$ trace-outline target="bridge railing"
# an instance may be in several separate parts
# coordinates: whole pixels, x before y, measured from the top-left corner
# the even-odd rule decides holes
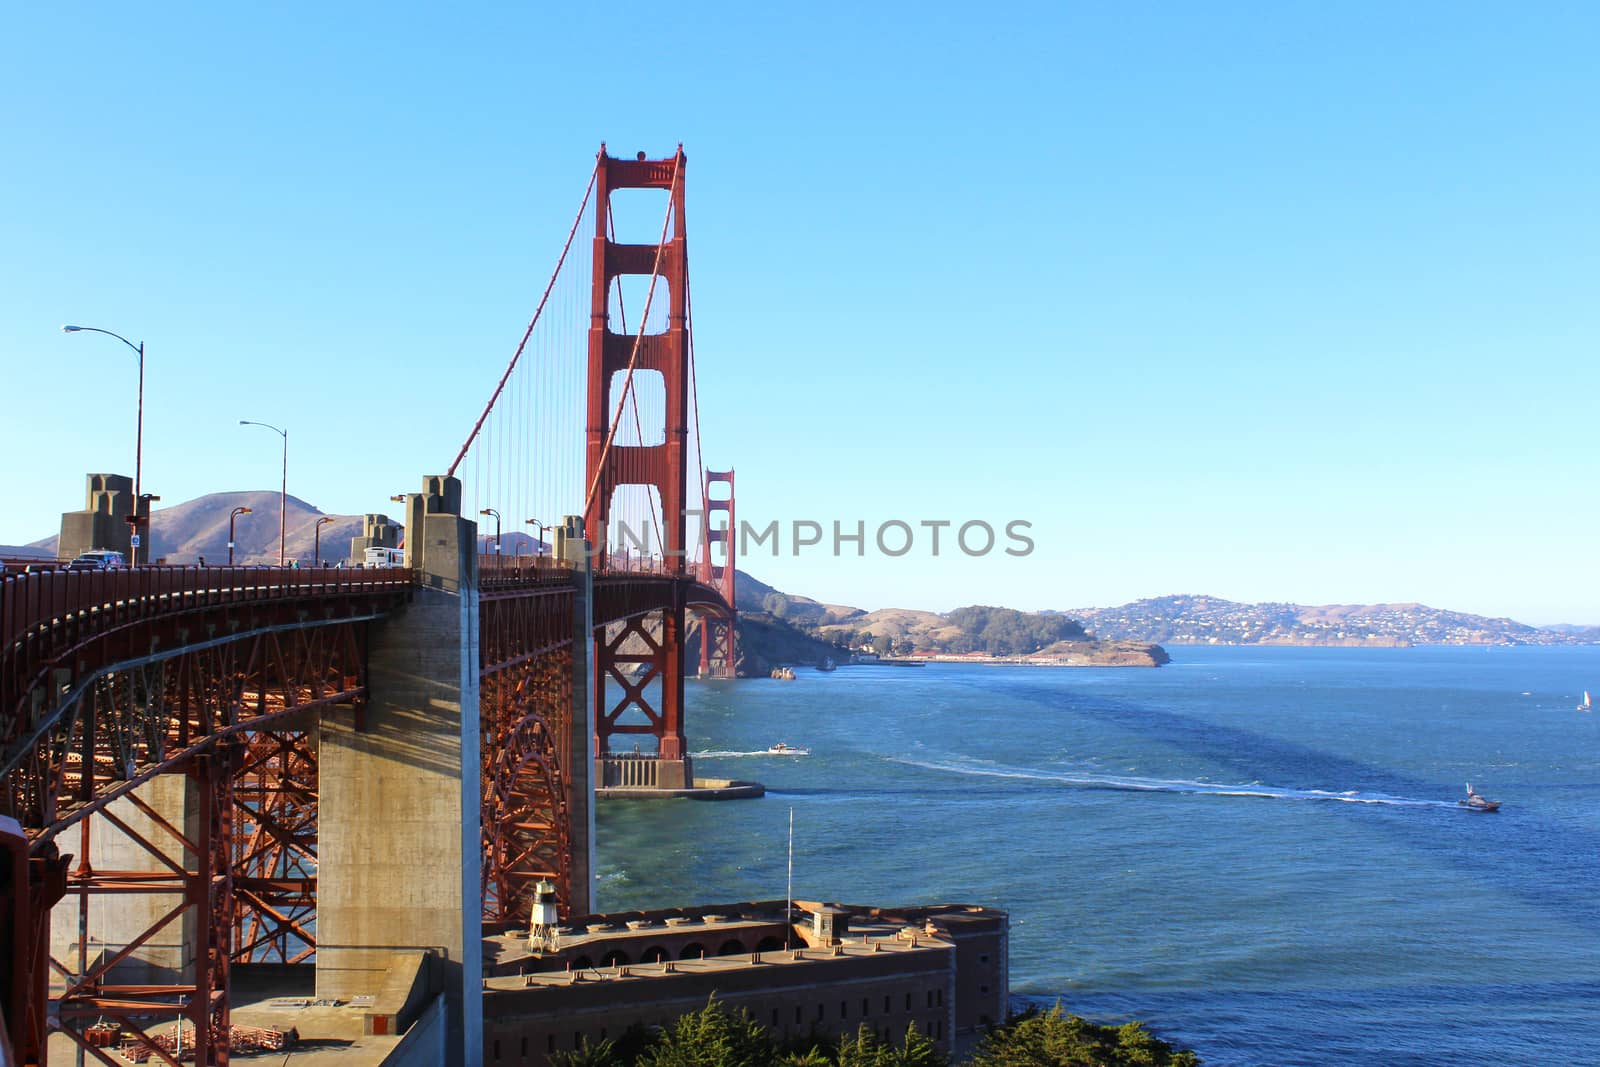
[[[595,570],[597,575],[621,575],[632,574],[659,575],[673,577],[699,577],[695,562],[669,558],[656,554],[646,555],[618,552],[614,553],[601,553],[595,557]]]
[[[565,584],[570,578],[573,568],[572,562],[548,556],[512,556],[492,554],[480,554],[478,558],[480,590],[486,592],[509,590],[547,584]]]

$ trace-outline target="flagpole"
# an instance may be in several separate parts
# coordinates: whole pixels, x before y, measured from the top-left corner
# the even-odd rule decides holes
[[[794,810],[792,805],[789,810],[788,849],[788,867],[787,890],[785,920],[785,950],[790,949],[793,929],[792,917],[793,907],[793,853],[794,831]]]

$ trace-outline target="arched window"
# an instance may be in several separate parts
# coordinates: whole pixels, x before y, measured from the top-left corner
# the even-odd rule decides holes
[[[722,944],[717,952],[717,956],[728,956],[741,954],[747,951],[743,943],[735,939],[730,939]]]
[[[658,945],[647,948],[641,953],[640,962],[659,963],[668,959],[669,955],[665,948]]]
[[[605,954],[601,960],[601,967],[607,967],[627,965],[631,962],[627,954],[621,950],[613,949]]]
[[[692,942],[683,946],[678,955],[679,960],[686,960],[703,958],[706,954],[703,946],[699,943]]]

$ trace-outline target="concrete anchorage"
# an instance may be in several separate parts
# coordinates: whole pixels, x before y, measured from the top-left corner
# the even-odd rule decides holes
[[[125,475],[100,473],[87,475],[86,503],[84,510],[63,513],[58,541],[57,554],[60,559],[71,559],[84,552],[95,550],[111,550],[120,552],[133,563],[131,540],[135,507],[133,480]]]

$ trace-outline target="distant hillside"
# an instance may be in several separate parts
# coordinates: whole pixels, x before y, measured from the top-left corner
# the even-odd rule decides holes
[[[817,625],[837,623],[866,615],[862,609],[848,606],[825,604],[800,595],[784,593],[741,570],[737,572],[736,606],[740,612],[757,612],[769,614],[795,625]]]
[[[1419,644],[1484,645],[1600,644],[1600,628],[1566,627],[1537,628],[1506,618],[1494,618],[1433,608],[1415,603],[1310,606],[1282,603],[1240,603],[1203,595],[1178,595],[1142,600],[1116,607],[1072,609],[1062,613],[1083,622],[1098,636],[1109,639],[1153,641],[1168,644],[1257,644],[1392,647]]]
[[[1002,607],[969,606],[944,614],[913,609],[891,608],[868,612],[852,606],[825,604],[804,596],[784,593],[740,570],[737,598],[741,613],[766,615],[790,628],[836,646],[841,652],[870,647],[883,655],[998,658],[1080,665],[1153,666],[1169,661],[1164,651],[1144,641],[1098,641],[1073,619],[1055,612],[1028,613]]]
[[[234,507],[249,507],[252,513],[239,515],[235,522],[235,563],[277,563],[278,553],[280,495],[277,491],[212,493],[168,508],[153,510],[151,517],[151,560],[164,558],[171,563],[193,563],[202,556],[210,563],[226,562],[229,518]],[[315,522],[324,516],[335,520],[321,527],[321,548],[324,561],[347,558],[352,537],[361,535],[362,516],[326,516],[319,509],[291,495],[287,498],[286,555],[309,563],[313,558]],[[29,548],[55,553],[57,536],[32,543]]]

